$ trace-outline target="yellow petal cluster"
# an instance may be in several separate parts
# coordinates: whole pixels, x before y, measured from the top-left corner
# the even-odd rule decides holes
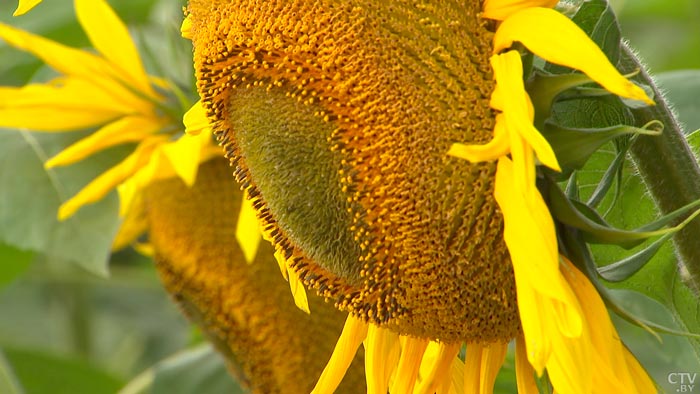
[[[213,145],[209,131],[196,136],[185,135],[182,120],[171,112],[166,101],[171,91],[167,84],[147,74],[127,28],[104,0],[74,0],[77,18],[97,53],[72,48],[4,24],[0,24],[0,38],[13,47],[32,53],[60,75],[45,83],[31,83],[22,87],[0,87],[0,127],[28,129],[39,132],[62,132],[94,128],[94,132],[66,148],[44,164],[46,168],[70,165],[104,149],[123,144],[135,144],[135,149],[125,159],[96,178],[59,207],[58,218],[64,220],[71,216],[81,207],[101,199],[117,187],[121,198],[121,213],[125,221],[114,247],[123,246],[143,231],[142,215],[138,212],[136,200],[140,191],[152,181],[177,176],[190,185],[194,183],[199,163],[221,154]],[[209,130],[206,118],[194,106],[185,122],[195,131]],[[17,13],[25,12],[37,3],[21,1]]]
[[[549,2],[503,1],[486,1],[484,16],[501,21],[494,37],[494,54],[491,61],[497,86],[492,96],[491,107],[499,111],[492,141],[482,146],[454,144],[448,153],[473,162],[498,160],[495,195],[505,220],[504,236],[513,264],[523,336],[518,342],[518,386],[522,392],[537,392],[532,382],[526,379],[531,366],[540,376],[546,368],[556,390],[560,392],[592,392],[594,387],[603,392],[622,392],[634,387],[640,392],[653,392],[655,388],[647,376],[638,386],[625,371],[616,375],[602,370],[614,366],[627,367],[635,373],[640,371],[639,364],[622,361],[631,357],[620,342],[599,296],[587,278],[559,254],[554,224],[548,209],[535,184],[537,164],[559,171],[557,159],[548,143],[533,126],[534,110],[523,84],[523,69],[519,52],[509,49],[514,42],[519,42],[534,53],[548,61],[580,70],[609,91],[624,97],[652,103],[643,90],[619,74],[599,48],[569,19],[551,9],[538,7]]]

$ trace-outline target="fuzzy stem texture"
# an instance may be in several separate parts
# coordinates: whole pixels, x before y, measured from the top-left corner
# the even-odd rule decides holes
[[[640,135],[631,147],[632,159],[661,212],[665,214],[700,199],[700,167],[687,142],[682,130],[664,97],[631,49],[624,44],[620,63],[624,72],[631,72],[641,70],[635,79],[653,88],[656,105],[637,109],[633,111],[637,120],[641,125],[653,120],[660,120],[666,127],[660,136]],[[674,236],[674,242],[681,267],[687,271],[688,275],[682,275],[687,284],[693,289],[696,295],[700,294],[700,220],[693,220]]]

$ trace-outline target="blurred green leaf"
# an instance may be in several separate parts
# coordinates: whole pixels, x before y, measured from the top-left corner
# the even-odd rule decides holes
[[[137,377],[120,391],[119,394],[138,394],[142,393],[159,394],[218,394],[222,393],[235,394],[244,394],[249,392],[239,386],[228,372],[221,356],[208,343],[178,353],[160,362]]]
[[[26,349],[8,349],[4,351],[17,377],[24,387],[26,394],[107,394],[114,394],[122,384],[120,380],[84,361]]]
[[[668,374],[674,372],[691,372],[700,371],[700,360],[692,351],[688,351],[688,337],[660,334],[661,342],[643,329],[629,323],[613,315],[614,321],[625,343],[652,375],[655,380],[665,392],[674,393],[679,387],[668,382]],[[650,298],[636,291],[626,290],[612,290],[611,293],[617,302],[636,316],[657,322],[667,327],[679,330],[685,329],[665,306]]]
[[[666,97],[670,102],[678,115],[678,119],[684,127],[684,133],[689,134],[696,130],[700,129],[700,100],[697,98],[700,91],[700,68],[693,70],[681,70],[657,74],[655,78],[659,85],[666,93]]]
[[[19,248],[41,252],[58,260],[76,263],[90,272],[100,275],[106,275],[111,243],[119,224],[117,199],[114,192],[98,203],[83,208],[73,217],[60,223],[56,217],[59,205],[73,195],[107,167],[114,164],[123,153],[113,150],[101,153],[78,164],[55,170],[44,170],[43,163],[48,159],[84,133],[39,134],[22,131],[0,130],[3,142],[0,146],[0,240]]]
[[[2,352],[0,352],[0,393],[11,394],[23,394],[24,392],[12,368],[9,364]]]
[[[23,251],[0,242],[0,287],[4,286],[11,282],[25,271],[31,264],[33,260],[33,252]]]

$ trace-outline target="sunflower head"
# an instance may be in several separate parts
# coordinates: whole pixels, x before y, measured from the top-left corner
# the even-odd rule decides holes
[[[445,155],[455,141],[483,143],[491,139],[495,116],[488,104],[494,85],[489,61],[492,35],[490,23],[478,17],[479,2],[452,7],[386,5],[371,1],[331,5],[326,2],[268,2],[262,6],[255,2],[191,1],[189,8],[190,33],[195,47],[195,66],[203,103],[241,183],[252,198],[269,236],[304,282],[360,318],[414,336],[445,340],[507,341],[518,332],[513,274],[502,234],[503,222],[493,195],[495,163],[471,163]]]

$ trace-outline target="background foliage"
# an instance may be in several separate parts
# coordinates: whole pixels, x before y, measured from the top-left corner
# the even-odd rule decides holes
[[[162,289],[150,260],[130,250],[108,255],[105,246],[118,225],[114,215],[118,203],[114,195],[61,225],[54,219],[58,204],[125,153],[118,148],[98,155],[84,165],[44,172],[41,162],[78,137],[80,133],[49,135],[0,130],[0,273],[0,393],[54,394],[149,393],[234,393],[240,390],[228,377],[219,358],[183,318]],[[700,102],[692,95],[700,91],[700,3],[696,0],[611,0],[620,20],[623,34],[640,54],[672,99],[688,134],[700,128]],[[142,44],[148,68],[156,74],[166,73],[183,84],[192,84],[186,51],[177,51],[182,2],[177,0],[123,0],[111,2],[120,16],[132,27],[134,35]],[[663,281],[676,279],[672,266],[673,252],[667,244],[640,279],[623,285],[616,295],[633,309],[660,323],[682,329],[699,326],[682,321],[664,305],[686,296]],[[670,372],[700,372],[700,361],[686,338],[665,335],[662,342],[618,319],[617,323],[630,347],[668,392],[676,391],[666,378]],[[34,11],[20,18],[11,18],[15,1],[0,1],[0,20],[73,46],[83,47],[89,43],[74,18],[71,0],[46,0]],[[41,79],[47,72],[36,59],[0,44],[0,84],[18,86],[32,79]],[[625,224],[656,216],[637,178],[629,176],[613,217]],[[510,357],[497,382],[497,392],[510,393],[514,384],[514,364]],[[686,315],[699,315],[697,302],[683,305]],[[593,178],[603,170],[593,164],[586,169]],[[164,68],[153,60],[166,57],[173,61]],[[700,148],[700,136],[696,133],[690,137]],[[603,258],[613,251],[598,250]]]

